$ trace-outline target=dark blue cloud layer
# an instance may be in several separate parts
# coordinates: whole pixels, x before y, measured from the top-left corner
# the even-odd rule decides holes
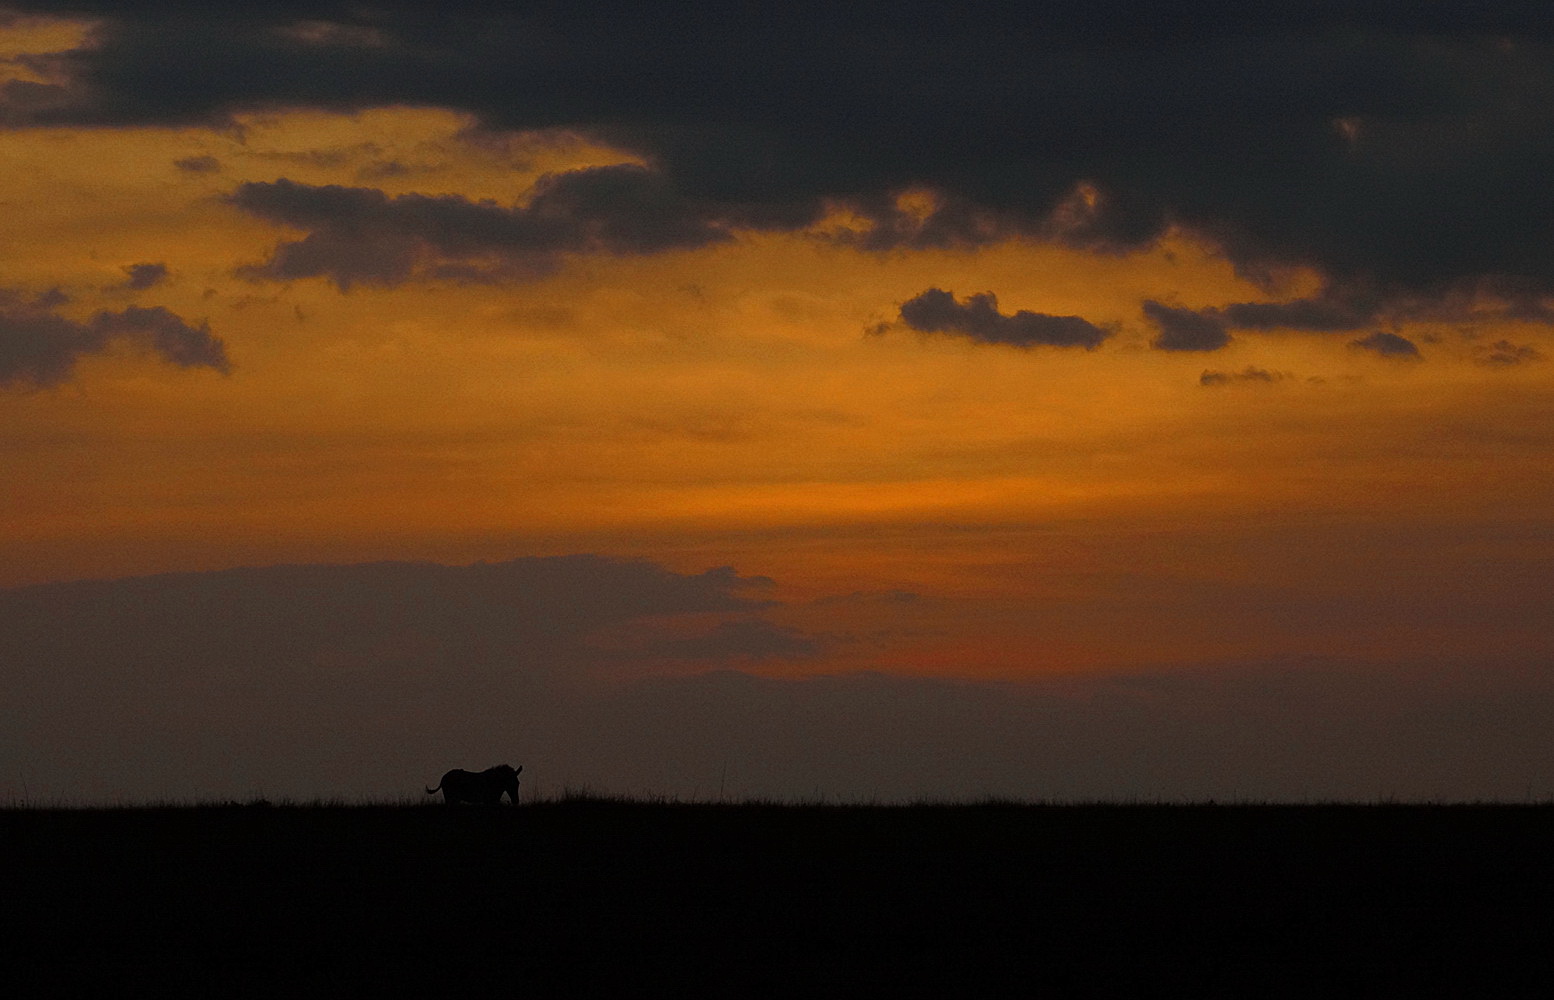
[[[763,656],[809,656],[820,641],[766,620],[765,581],[723,569],[684,575],[644,561],[568,556],[457,567],[400,563],[292,566],[0,589],[0,797],[35,803],[305,797],[415,797],[451,765],[525,764],[525,795],[552,795],[567,786],[651,794],[810,797],[856,800],[1014,796],[1060,799],[1513,798],[1549,795],[1544,750],[1554,714],[1549,672],[1535,663],[1396,664],[1385,667],[1315,660],[1229,664],[1133,674],[984,683],[866,674],[779,680],[722,668]],[[620,625],[686,618],[720,621],[699,639],[622,645]],[[1289,602],[1270,602],[1269,613],[1286,614]]]
[[[1212,0],[1150,9],[1134,3],[968,4],[909,10],[870,3],[675,7],[580,0],[574,3],[420,5],[266,2],[231,10],[161,2],[22,4],[23,9],[92,12],[102,20],[90,46],[38,64],[55,82],[10,84],[11,123],[226,125],[239,110],[295,106],[346,110],[394,103],[468,110],[488,130],[573,129],[637,152],[652,166],[657,187],[577,192],[596,249],[634,253],[714,239],[730,224],[792,229],[842,201],[871,221],[856,239],[865,246],[966,246],[1017,235],[1115,252],[1150,245],[1172,224],[1212,236],[1247,274],[1286,264],[1313,265],[1341,282],[1370,282],[1381,294],[1428,293],[1489,277],[1535,300],[1554,282],[1554,100],[1554,42],[1547,20],[1503,2],[1438,10],[1392,2],[1280,4],[1277,9]],[[311,247],[284,251],[270,266],[280,274],[313,271],[337,253],[341,231],[324,225]],[[1236,324],[1345,326],[1359,318],[1329,310],[1306,316],[1232,315]],[[921,186],[939,192],[938,208],[924,220],[901,212],[894,195]]]

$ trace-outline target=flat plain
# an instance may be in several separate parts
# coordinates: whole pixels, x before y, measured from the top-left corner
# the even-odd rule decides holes
[[[269,805],[0,810],[0,923],[12,996],[191,992],[223,996],[496,992],[516,996],[1113,996],[1554,995],[1554,805],[843,805],[713,804],[576,799],[508,807]]]

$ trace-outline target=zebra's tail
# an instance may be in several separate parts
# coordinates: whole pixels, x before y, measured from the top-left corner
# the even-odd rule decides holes
[[[441,790],[441,783],[439,783],[439,786],[435,788],[429,788],[425,789],[427,794],[434,794]]]

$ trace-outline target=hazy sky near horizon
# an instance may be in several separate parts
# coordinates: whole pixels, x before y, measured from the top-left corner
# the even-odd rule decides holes
[[[256,2],[234,13],[174,1],[8,3],[0,22],[0,795],[385,794],[450,766],[529,760],[538,780],[642,791],[799,795],[1554,796],[1550,654],[1554,647],[1554,31],[1509,4],[1430,12],[1405,3],[1129,4],[788,5],[765,13],[716,5]]]

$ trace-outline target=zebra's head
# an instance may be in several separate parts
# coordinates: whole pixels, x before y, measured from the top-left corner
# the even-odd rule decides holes
[[[508,793],[513,804],[517,805],[519,798],[519,774],[524,769],[521,765],[516,769],[507,764],[502,764],[499,769],[502,776],[504,790]]]

